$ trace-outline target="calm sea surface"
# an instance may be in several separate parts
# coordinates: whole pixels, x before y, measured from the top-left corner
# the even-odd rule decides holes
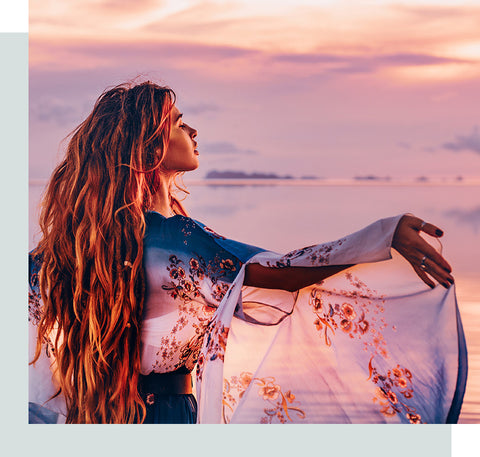
[[[334,240],[361,228],[379,218],[409,212],[437,225],[445,231],[443,239],[443,254],[453,266],[459,304],[466,336],[469,355],[469,377],[460,423],[480,423],[480,185],[460,183],[454,184],[437,184],[427,183],[412,185],[389,183],[331,183],[299,182],[245,181],[232,184],[221,183],[189,182],[185,180],[190,193],[184,203],[191,216],[203,222],[219,233],[231,238],[278,252],[286,252],[299,247]],[[37,209],[43,185],[39,183],[30,183],[30,248],[34,247],[38,240]]]

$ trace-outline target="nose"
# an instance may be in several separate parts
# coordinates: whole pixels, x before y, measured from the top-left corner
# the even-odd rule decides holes
[[[190,135],[193,140],[197,135],[197,130],[189,126],[190,131]]]

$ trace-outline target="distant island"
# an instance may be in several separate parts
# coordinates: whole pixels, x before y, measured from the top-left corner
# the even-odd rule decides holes
[[[311,180],[324,179],[314,175],[304,175],[300,177],[295,177],[291,175],[284,175],[282,176],[275,173],[271,173],[257,172],[249,173],[242,171],[229,170],[221,171],[215,170],[211,170],[205,175],[205,179],[272,179],[290,179]]]
[[[266,173],[258,172],[248,173],[241,171],[235,171],[229,170],[223,171],[211,170],[206,174],[205,179],[295,179],[290,175],[280,176],[274,173]],[[302,179],[316,179],[314,178],[308,177]]]
[[[287,180],[291,180],[293,184],[301,184],[297,181],[312,181],[311,185],[327,185],[333,182],[340,183],[346,183],[354,181],[367,184],[390,183],[403,182],[406,178],[401,178],[388,176],[380,176],[372,174],[361,175],[357,175],[350,178],[329,178],[312,175],[308,175],[294,176],[289,174],[281,175],[271,172],[248,172],[237,170],[210,170],[205,174],[204,179],[207,180],[226,181],[230,180],[234,181],[251,180],[264,181]],[[437,177],[429,177],[424,175],[420,175],[416,177],[406,179],[413,183],[424,184],[434,183],[440,180],[443,182],[450,181],[461,183],[464,179],[461,175],[441,178]],[[212,182],[211,184],[217,184]]]
[[[356,176],[352,179],[356,180],[365,181],[363,180],[370,181],[380,180],[383,181],[390,181],[391,179],[392,178],[388,176],[384,177],[380,177],[373,175],[368,175],[364,176]]]

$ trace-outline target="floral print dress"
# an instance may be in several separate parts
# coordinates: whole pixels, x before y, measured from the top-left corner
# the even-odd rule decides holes
[[[185,366],[190,372],[196,363],[208,325],[222,300],[244,263],[252,256],[262,251],[262,249],[225,239],[201,223],[179,215],[167,219],[157,212],[148,212],[147,217],[147,229],[144,244],[144,260],[147,288],[142,329],[142,374],[171,372]],[[219,241],[227,241],[228,246],[219,245]]]
[[[436,423],[455,422],[459,414],[466,382],[466,348],[453,285],[448,291],[437,286],[434,290],[426,289],[403,259],[391,254],[391,240],[400,216],[380,220],[361,230],[336,241],[300,249],[281,255],[220,236],[200,222],[178,215],[167,219],[157,212],[148,212],[144,254],[147,288],[142,329],[142,375],[196,369],[196,397],[199,423]],[[257,263],[272,268],[359,264],[331,278],[295,292],[247,287],[243,284],[246,263]],[[46,402],[54,390],[47,353],[30,371],[30,401],[62,416],[65,412],[61,396]],[[31,348],[35,343],[35,322],[38,317],[40,302],[35,276],[37,266],[33,265],[30,275]],[[191,397],[183,399],[183,406],[173,405],[179,412],[187,401],[195,409]],[[192,421],[181,411],[175,422]]]

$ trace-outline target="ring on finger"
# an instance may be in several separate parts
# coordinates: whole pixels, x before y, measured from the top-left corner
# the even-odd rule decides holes
[[[422,222],[419,229],[420,230],[422,231],[427,223],[426,221],[422,221]]]
[[[424,256],[421,261],[420,266],[420,267],[422,270],[426,270],[426,264],[425,262],[427,258],[427,256]]]

